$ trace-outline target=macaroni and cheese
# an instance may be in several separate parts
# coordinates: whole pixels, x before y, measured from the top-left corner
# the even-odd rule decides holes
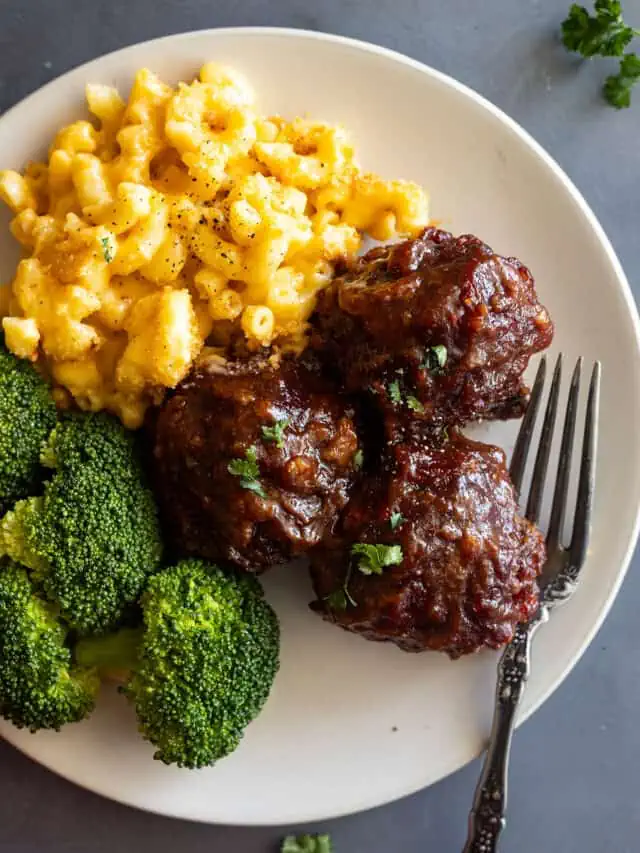
[[[141,425],[146,408],[184,377],[207,339],[220,346],[234,334],[244,334],[250,350],[273,345],[301,350],[317,292],[330,280],[336,259],[357,254],[364,233],[378,240],[415,235],[429,222],[425,191],[410,182],[385,180],[360,171],[348,133],[341,127],[298,118],[292,121],[259,115],[250,85],[234,70],[209,62],[194,82],[171,88],[146,68],[137,73],[128,103],[110,86],[90,84],[85,95],[95,121],[78,121],[58,131],[46,163],[29,163],[23,172],[0,171],[0,196],[15,213],[10,230],[26,251],[13,281],[0,290],[0,309],[6,345],[19,356],[40,361],[58,387],[59,400],[69,394],[82,409],[114,411],[131,429]]]

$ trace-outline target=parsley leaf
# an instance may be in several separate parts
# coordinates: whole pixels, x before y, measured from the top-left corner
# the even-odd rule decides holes
[[[362,449],[358,449],[354,454],[352,460],[354,468],[358,471],[362,469],[364,462],[364,455]]]
[[[403,559],[403,552],[401,546],[397,545],[373,544],[357,543],[352,546],[352,555],[359,557],[358,566],[359,571],[365,575],[378,574],[382,574],[385,567],[395,565],[399,565]]]
[[[324,598],[330,609],[338,611],[343,611],[347,609],[347,595],[344,588],[341,588],[331,593]]]
[[[102,247],[104,259],[107,263],[111,263],[114,257],[114,252],[109,239],[106,235],[105,237],[100,238],[100,243]]]
[[[402,513],[398,511],[394,511],[390,516],[389,522],[392,530],[396,530],[406,520]]]
[[[232,460],[228,466],[228,471],[235,476],[243,477],[249,479],[257,479],[260,473],[257,461],[256,447],[252,446],[246,449],[244,459],[238,458]]]
[[[333,847],[331,839],[327,833],[322,835],[314,835],[288,836],[282,841],[281,853],[332,853]]]
[[[436,345],[429,348],[425,351],[424,360],[421,367],[434,375],[441,374],[447,362],[448,354],[446,347],[443,345]]]
[[[273,426],[262,426],[261,429],[263,440],[274,442],[278,448],[282,448],[284,445],[284,432],[291,421],[287,418],[277,420]]]
[[[567,49],[579,53],[587,59],[594,56],[613,57],[621,56],[628,45],[639,31],[626,25],[622,17],[622,8],[620,0],[596,0],[594,7],[595,15],[591,15],[585,7],[574,3],[571,7],[567,18],[562,24],[562,40]]]
[[[348,591],[348,587],[351,579],[352,569],[352,564],[349,564],[342,587],[326,596],[324,599],[332,610],[338,610],[345,611],[349,605],[356,607],[357,603]]]
[[[402,403],[402,394],[400,388],[399,382],[395,379],[393,382],[389,383],[388,388],[389,395],[392,402],[396,405]]]
[[[631,91],[636,82],[640,79],[640,58],[634,53],[630,53],[625,55],[621,61],[619,73],[606,78],[603,88],[603,93],[606,100],[613,106],[618,109],[628,108],[631,103]]]
[[[333,592],[327,596],[324,599],[332,610],[341,611],[345,611],[349,605],[356,607],[357,603],[350,594],[346,585],[341,588]]]
[[[596,56],[621,58],[619,72],[607,77],[603,86],[603,94],[608,103],[618,109],[630,107],[632,87],[640,80],[640,58],[634,53],[625,53],[626,49],[634,38],[640,35],[640,30],[627,25],[622,16],[622,5],[620,0],[595,0],[594,9],[595,14],[591,15],[585,7],[574,3],[571,7],[568,16],[562,24],[562,41],[567,49],[578,53],[587,59]]]
[[[241,479],[240,483],[241,487],[247,490],[252,491],[260,496],[260,497],[264,498],[268,497],[261,483],[257,480]]]
[[[245,459],[235,458],[228,464],[227,469],[231,474],[240,478],[240,484],[242,488],[252,491],[265,499],[267,496],[259,480],[260,472],[257,462],[257,457],[256,448],[252,446],[245,451]]]
[[[425,412],[424,407],[418,398],[412,395],[407,395],[406,401],[408,408],[415,412],[421,414]]]

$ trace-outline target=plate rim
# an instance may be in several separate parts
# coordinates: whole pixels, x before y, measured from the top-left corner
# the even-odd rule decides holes
[[[290,27],[254,26],[237,26],[190,30],[132,43],[73,66],[69,69],[28,94],[0,116],[0,125],[9,124],[17,113],[29,110],[32,101],[78,72],[104,60],[135,52],[141,47],[160,46],[164,43],[203,37],[273,36],[330,43],[381,57],[420,72],[464,96],[488,112],[523,142],[554,174],[586,220],[605,254],[619,284],[632,324],[637,353],[640,354],[640,316],[628,279],[611,241],[593,210],[576,185],[552,155],[519,123],[486,97],[450,75],[400,52],[374,43],[329,32]],[[574,656],[517,722],[518,727],[528,720],[562,684],[581,659],[605,621],[619,592],[632,560],[640,533],[640,491],[636,496],[635,519],[622,561],[598,615]],[[79,782],[62,768],[36,756],[37,749],[15,742],[4,725],[0,737],[28,758],[71,784],[112,801],[137,810],[169,818],[208,825],[247,826],[286,826],[292,821],[276,817],[266,823],[262,821],[221,821],[203,816],[185,816],[145,803],[131,802],[114,794],[107,794],[88,782]],[[313,813],[296,822],[300,825],[321,820],[331,820],[353,814],[359,814],[381,806],[391,804],[443,781],[447,775],[435,782],[410,787],[389,799],[377,800],[356,811],[349,807],[321,817]],[[456,772],[475,759],[476,755],[446,775]],[[8,731],[17,734],[20,730],[9,727]]]

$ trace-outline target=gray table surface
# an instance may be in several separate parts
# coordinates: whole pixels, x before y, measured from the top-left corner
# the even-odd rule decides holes
[[[322,30],[368,40],[406,53],[462,80],[492,100],[529,130],[561,164],[583,192],[612,239],[638,296],[640,198],[640,91],[634,109],[619,113],[603,105],[598,94],[607,63],[582,64],[567,55],[557,43],[557,28],[568,7],[568,0],[321,0],[244,0],[0,0],[0,113],[50,79],[87,60],[131,43],[179,31],[230,25],[276,25]],[[576,669],[546,705],[520,731],[515,742],[509,821],[502,848],[507,853],[637,853],[640,847],[640,726],[640,637],[637,614],[640,591],[640,568],[637,557],[609,619]],[[194,853],[266,853],[277,850],[281,830],[210,827],[154,817],[119,806],[79,789],[30,762],[5,743],[0,743],[0,853],[139,853],[143,851]],[[461,850],[469,802],[478,771],[477,762],[444,781],[399,803],[317,827],[333,834],[338,853],[447,853]],[[640,0],[625,0],[626,16],[640,27]],[[312,756],[305,764],[312,773]]]

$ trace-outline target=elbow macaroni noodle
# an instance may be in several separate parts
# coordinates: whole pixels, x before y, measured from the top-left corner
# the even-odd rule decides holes
[[[429,223],[426,193],[415,184],[361,173],[345,128],[299,118],[292,121],[258,115],[251,87],[236,71],[208,62],[194,82],[171,88],[145,68],[137,73],[127,104],[109,85],[89,84],[86,90],[87,105],[96,122],[78,121],[58,131],[46,163],[29,163],[23,173],[0,170],[0,197],[14,213],[10,231],[26,252],[13,281],[0,288],[0,312],[6,345],[18,356],[38,361],[57,383],[56,399],[92,410],[111,409],[132,429],[141,425],[146,408],[184,378],[204,344],[223,345],[235,334],[244,334],[249,350],[273,345],[300,351],[317,292],[330,281],[335,260],[357,254],[364,234],[380,240],[415,235]]]

